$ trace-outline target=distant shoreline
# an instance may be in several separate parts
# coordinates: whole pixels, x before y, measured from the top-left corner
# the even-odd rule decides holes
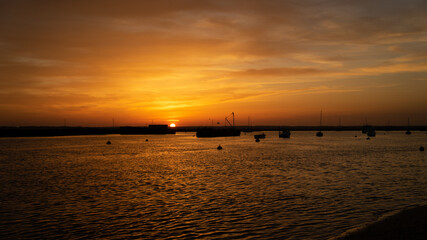
[[[398,240],[404,239],[419,240],[427,239],[427,230],[426,226],[427,220],[427,205],[424,205],[411,208],[405,209],[393,215],[389,216],[358,230],[349,232],[337,238],[334,238],[334,240]]]
[[[26,126],[22,127],[0,127],[0,137],[32,137],[55,136],[65,136],[88,135],[98,135],[121,134],[120,127],[59,127],[37,126]],[[315,126],[236,126],[235,128],[242,131],[248,130],[255,131],[281,131],[286,129],[292,131],[362,131],[363,126],[321,126],[323,127]],[[427,131],[427,126],[404,126],[374,126],[375,130],[380,131],[404,131],[408,130],[415,131]],[[205,128],[208,126],[188,126],[184,127],[177,127],[174,129],[178,132],[195,132],[200,128]],[[216,127],[220,129],[225,127]]]

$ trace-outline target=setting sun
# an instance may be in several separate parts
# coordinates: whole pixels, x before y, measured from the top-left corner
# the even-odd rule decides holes
[[[427,0],[380,0],[374,1],[298,0],[91,0],[0,0],[0,180],[6,184],[0,187],[0,239],[85,238],[129,238],[133,236],[150,239],[234,238],[275,239],[426,239],[427,191],[426,157],[427,133]]]
[[[0,48],[0,126],[65,126],[87,126],[106,127],[112,125],[112,118],[116,126],[144,126],[153,122],[168,124],[178,122],[180,126],[211,126],[232,112],[236,112],[235,125],[247,125],[250,116],[252,125],[299,125],[316,126],[319,121],[319,110],[324,109],[323,124],[334,126],[340,123],[347,126],[360,125],[367,121],[374,125],[407,125],[407,118],[411,117],[411,125],[427,125],[426,96],[427,57],[425,49],[427,35],[425,1],[417,0],[384,1],[385,6],[373,1],[348,2],[344,1],[304,1],[296,3],[290,0],[244,1],[189,0],[131,1],[109,1],[100,8],[99,1],[49,1],[49,4],[27,1],[1,1]]]

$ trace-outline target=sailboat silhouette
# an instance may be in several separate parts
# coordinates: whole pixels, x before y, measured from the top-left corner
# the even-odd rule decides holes
[[[410,120],[408,116],[408,124],[407,131],[405,133],[406,135],[410,135],[411,133],[411,131],[409,129],[410,124]]]
[[[316,134],[317,137],[322,137],[323,135],[322,131],[321,133],[322,119],[322,111],[321,109],[320,115],[320,119],[319,130]]]

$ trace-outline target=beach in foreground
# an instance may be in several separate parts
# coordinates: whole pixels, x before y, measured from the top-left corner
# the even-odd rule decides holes
[[[337,240],[366,240],[397,239],[402,240],[406,239],[415,240],[427,239],[427,205],[406,209],[394,215],[386,217],[383,219],[362,229],[349,233],[344,236],[337,238]]]

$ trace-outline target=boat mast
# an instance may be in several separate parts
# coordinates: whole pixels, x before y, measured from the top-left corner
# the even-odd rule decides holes
[[[232,114],[226,117],[225,118],[225,126],[227,126],[227,122],[231,127],[234,127],[234,112],[232,112]],[[233,118],[232,123],[230,123],[230,120],[229,122],[228,117],[229,117],[232,116]]]
[[[234,127],[234,112],[232,112],[232,115],[233,115],[233,127]],[[409,120],[408,120],[409,121]],[[408,123],[409,123],[409,122]],[[409,124],[408,124],[409,125]]]
[[[320,115],[320,119],[319,128],[319,132],[316,133],[317,138],[318,137],[322,137],[323,135],[322,131],[321,133],[322,123],[322,110],[321,108]]]

